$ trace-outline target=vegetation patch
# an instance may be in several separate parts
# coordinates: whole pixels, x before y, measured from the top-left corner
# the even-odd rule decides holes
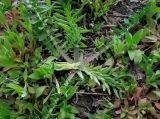
[[[144,0],[56,0],[25,0],[21,1],[13,0],[1,0],[0,5],[0,119],[159,119],[160,113],[160,69],[159,71],[160,63],[160,11],[159,2],[155,0],[146,1]]]

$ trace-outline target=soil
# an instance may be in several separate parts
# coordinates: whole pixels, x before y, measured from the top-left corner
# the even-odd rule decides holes
[[[88,114],[91,113],[93,114],[96,113],[96,110],[100,110],[104,109],[103,100],[105,96],[101,96],[97,94],[98,95],[93,95],[91,91],[90,93],[86,94],[87,93],[77,94],[70,100],[71,105],[75,106],[78,109],[79,113],[77,116],[81,118],[81,119],[86,118],[87,118]]]

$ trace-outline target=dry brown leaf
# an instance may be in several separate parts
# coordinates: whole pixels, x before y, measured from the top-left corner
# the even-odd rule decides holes
[[[139,110],[137,109],[135,109],[128,112],[130,115],[136,115],[137,114]]]
[[[152,92],[157,95],[159,98],[160,96],[160,90],[157,90]]]
[[[137,87],[131,98],[128,99],[128,102],[131,104],[137,103],[136,104],[138,103],[140,99],[142,99],[144,95],[145,89],[141,87]]]
[[[115,105],[118,107],[122,106],[121,105],[121,100],[119,99],[115,99],[114,104]]]
[[[137,87],[133,95],[133,98],[139,98],[141,96],[143,89],[142,87]]]
[[[153,92],[149,92],[151,93],[147,94],[147,98],[153,101],[159,100],[160,98]]]
[[[127,119],[134,119],[134,116],[132,115],[127,115]]]
[[[158,102],[154,102],[154,103],[156,107],[156,108],[160,110],[160,103]]]

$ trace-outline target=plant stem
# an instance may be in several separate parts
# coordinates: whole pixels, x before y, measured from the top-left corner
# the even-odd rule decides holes
[[[79,48],[75,46],[74,49],[74,61],[77,62],[79,61]]]

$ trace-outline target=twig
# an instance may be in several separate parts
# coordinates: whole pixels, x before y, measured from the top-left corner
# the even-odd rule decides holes
[[[56,88],[59,95],[60,93],[60,86],[56,77],[54,75],[55,84],[56,82]]]
[[[78,47],[74,47],[74,62],[78,62],[79,58],[79,48]]]
[[[129,18],[129,15],[123,15],[121,14],[117,15],[111,14],[107,14],[107,16],[112,17],[120,17],[125,18]]]
[[[107,28],[111,28],[117,26],[117,25],[112,24],[110,25],[105,25],[102,27]]]
[[[76,94],[81,95],[94,95],[103,96],[107,96],[109,95],[101,93],[97,93],[85,92],[76,92]]]

